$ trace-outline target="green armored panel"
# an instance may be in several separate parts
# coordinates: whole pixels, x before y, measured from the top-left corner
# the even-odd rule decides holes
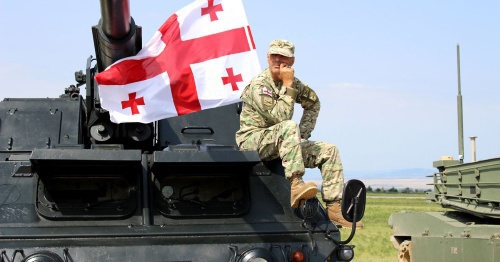
[[[441,166],[443,170],[434,175],[435,187],[434,193],[435,197],[435,201],[439,202],[444,206],[448,206],[455,209],[464,211],[481,216],[496,218],[500,218],[500,158],[494,158],[465,164],[446,166]]]
[[[441,261],[445,262],[466,261],[497,261],[494,254],[500,252],[499,240],[462,238],[438,237],[414,237],[412,240],[412,261]]]

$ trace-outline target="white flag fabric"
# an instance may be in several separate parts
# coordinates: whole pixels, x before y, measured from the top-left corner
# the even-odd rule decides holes
[[[250,80],[261,71],[256,49],[241,0],[197,0],[170,16],[144,48],[137,55],[119,60],[95,76],[99,89],[101,106],[110,112],[111,121],[115,123],[134,122],[148,123],[158,120],[239,102],[241,93]]]

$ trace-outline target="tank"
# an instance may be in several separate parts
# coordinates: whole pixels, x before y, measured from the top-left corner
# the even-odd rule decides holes
[[[101,0],[101,19],[92,29],[96,56],[87,58],[85,69],[75,72],[75,83],[64,89],[59,98],[5,98],[0,104],[0,262],[25,261],[298,261],[351,261],[354,256],[354,246],[348,244],[355,234],[355,226],[349,236],[341,237],[339,229],[330,221],[320,201],[316,198],[307,201],[301,208],[290,208],[290,185],[285,178],[280,160],[262,162],[255,151],[239,151],[235,141],[235,133],[239,128],[240,103],[234,104],[146,124],[137,123],[117,124],[111,122],[107,111],[101,108],[95,75],[117,60],[137,53],[142,45],[141,29],[131,17],[128,0]],[[360,221],[364,212],[366,193],[364,184],[358,180],[347,181],[344,189],[343,214],[347,221]],[[81,86],[85,86],[85,93],[80,93]]]
[[[430,175],[430,182],[433,186],[433,192],[427,192],[426,200],[443,206],[443,212],[399,212],[391,215],[388,222],[393,231],[391,238],[394,247],[398,249],[398,261],[496,261],[500,260],[500,157],[475,161],[475,137],[471,137],[472,157],[471,162],[463,162],[463,137],[462,102],[460,82],[460,50],[457,44],[458,84],[458,92],[457,105],[458,109],[459,159],[455,160],[449,156],[444,156],[433,162],[433,167],[437,169],[435,173]]]

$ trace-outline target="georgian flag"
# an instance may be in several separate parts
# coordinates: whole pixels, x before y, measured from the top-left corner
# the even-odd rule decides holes
[[[149,123],[157,120],[230,104],[240,101],[241,92],[250,80],[261,71],[255,46],[241,0],[197,0],[178,11],[168,18],[145,47],[137,55],[119,60],[94,77],[98,84],[101,106],[110,112],[111,121],[116,123],[131,122]]]

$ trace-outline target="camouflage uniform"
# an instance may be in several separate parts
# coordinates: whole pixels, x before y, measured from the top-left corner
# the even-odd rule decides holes
[[[323,178],[322,189],[323,200],[330,201],[341,198],[343,186],[343,170],[337,147],[329,143],[311,141],[307,140],[315,126],[320,107],[319,99],[311,88],[295,77],[292,88],[298,93],[295,100],[295,95],[287,95],[287,88],[282,86],[282,81],[274,82],[268,68],[253,79],[243,92],[241,98],[244,103],[240,117],[240,129],[236,134],[236,141],[242,150],[257,150],[262,160],[269,160],[281,158],[287,179],[291,179],[292,175],[298,175],[302,176],[305,172],[305,167],[310,168],[319,167]],[[300,103],[304,111],[299,125],[292,119],[295,103]]]

